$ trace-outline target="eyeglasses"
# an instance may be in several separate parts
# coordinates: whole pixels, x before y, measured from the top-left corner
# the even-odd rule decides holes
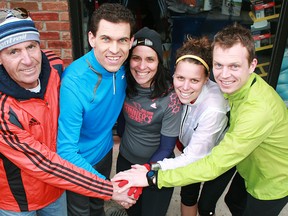
[[[24,19],[28,18],[29,14],[29,13],[26,9],[22,8],[13,8],[15,9],[10,9],[0,10],[0,23],[4,22],[7,19],[11,17],[15,17],[20,19]]]

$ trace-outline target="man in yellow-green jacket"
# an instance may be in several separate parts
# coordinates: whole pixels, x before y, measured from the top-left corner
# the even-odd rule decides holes
[[[228,190],[235,194],[230,194],[226,200],[229,208],[233,215],[258,216],[277,216],[287,203],[288,199],[288,111],[286,105],[274,89],[265,82],[261,77],[254,73],[257,63],[253,39],[249,30],[237,24],[233,24],[216,33],[212,46],[213,50],[213,71],[215,79],[230,104],[230,127],[220,144],[212,149],[211,154],[195,162],[180,168],[162,171],[161,166],[151,166],[160,168],[158,171],[152,170],[148,172],[139,164],[129,171],[117,174],[113,180],[127,179],[129,183],[124,187],[155,185],[159,188],[181,186],[214,179],[235,165],[239,174],[235,177],[239,181],[231,183],[234,188]],[[247,190],[241,191],[241,187]],[[233,200],[236,196],[238,200]]]

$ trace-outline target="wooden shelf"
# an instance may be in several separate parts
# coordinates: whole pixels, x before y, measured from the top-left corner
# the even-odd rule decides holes
[[[264,67],[265,67],[269,66],[270,62],[266,62],[264,63],[259,64],[255,67],[258,68],[259,68],[260,71],[259,76],[264,77],[268,75],[269,74],[265,71]]]
[[[259,25],[260,23],[259,22],[268,21],[269,24],[273,23],[274,25],[279,17],[279,9],[281,6],[281,4],[275,4],[272,3],[268,5],[271,6],[275,7],[274,9],[274,13],[276,12],[276,14],[271,15],[259,18],[256,18],[255,13],[253,10],[248,12],[248,14],[251,19],[254,23],[258,22]],[[270,63],[267,54],[265,55],[267,56],[263,56],[262,63],[258,63],[258,64],[256,67],[255,72],[261,76],[261,77],[265,77],[268,75],[268,71],[267,73]],[[263,46],[256,48],[255,49],[256,53],[258,51],[268,50],[268,54],[271,51],[268,49],[272,49],[273,48],[273,44],[268,44],[270,45]],[[261,5],[254,4],[255,8],[255,10],[262,9]],[[273,38],[275,36],[271,31],[271,39],[269,43],[271,43],[271,41],[274,41]],[[262,11],[258,14],[257,12],[257,16],[259,17],[262,16]],[[252,5],[257,1],[255,1],[250,0],[252,1],[250,1]],[[263,6],[264,12],[265,15],[265,10]],[[276,10],[275,9],[276,7],[278,9]],[[257,45],[259,44],[256,41]],[[259,7],[255,7],[257,6],[259,6]],[[265,51],[264,54],[266,53]]]
[[[255,49],[256,52],[259,51],[265,50],[273,48],[273,47],[272,43],[271,45],[269,45],[261,47]]]
[[[257,19],[252,11],[250,11],[249,14],[250,18],[254,21],[252,22],[258,22],[266,20],[274,19],[279,17],[279,14],[276,14],[268,16],[261,18],[259,18]]]

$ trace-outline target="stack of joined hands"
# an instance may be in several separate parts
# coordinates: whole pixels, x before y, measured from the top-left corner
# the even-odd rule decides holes
[[[131,169],[117,173],[111,180],[113,185],[114,190],[112,198],[114,200],[125,208],[127,209],[129,208],[134,204],[135,204],[138,199],[142,193],[144,187],[148,186],[148,183],[146,178],[146,174],[151,168],[149,164],[140,165],[136,164],[131,166]]]

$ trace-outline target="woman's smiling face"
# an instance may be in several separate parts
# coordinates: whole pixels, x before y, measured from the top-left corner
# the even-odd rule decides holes
[[[153,78],[157,72],[159,61],[157,54],[153,49],[147,46],[143,46],[139,45],[140,46],[137,46],[133,49],[130,61],[130,70],[132,75],[136,81],[141,87],[145,88],[149,88]]]
[[[208,78],[208,77],[205,72],[205,69],[203,65],[197,64],[187,61],[183,60],[185,61],[180,61],[176,66],[174,74],[173,79],[174,88],[180,100],[183,104],[188,104],[195,101],[198,97],[202,90],[203,85],[207,82]]]

